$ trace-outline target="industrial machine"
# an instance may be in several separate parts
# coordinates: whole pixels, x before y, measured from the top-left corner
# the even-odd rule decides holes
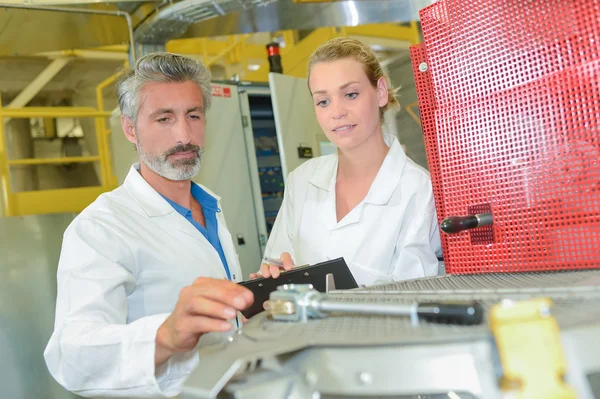
[[[598,164],[600,147],[600,9],[592,2],[537,1],[533,2],[442,0],[420,11],[424,42],[411,49],[421,116],[442,236],[447,275],[354,290],[317,294],[308,287],[282,286],[265,305],[267,311],[254,316],[238,332],[222,336],[219,343],[199,347],[201,366],[190,375],[182,398],[386,398],[600,398],[600,168]],[[469,325],[456,325],[457,317],[441,317],[450,309],[457,309]]]
[[[236,333],[221,336],[219,343],[199,347],[200,365],[190,376],[181,399],[214,398],[451,398],[571,398],[592,399],[600,397],[600,270],[472,275],[451,275],[408,281],[356,290],[329,292],[319,306],[302,292],[272,294],[272,299],[279,301],[270,315],[265,311],[252,318]],[[483,307],[483,320],[471,319],[470,325],[449,324],[417,319],[406,314],[406,308],[421,303],[453,304],[474,302]],[[330,310],[318,315],[317,308]]]

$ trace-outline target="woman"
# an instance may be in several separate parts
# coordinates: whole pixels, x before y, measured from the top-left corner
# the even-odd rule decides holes
[[[398,105],[388,79],[370,48],[355,39],[336,38],[319,47],[309,60],[309,89],[314,100],[316,115],[323,132],[337,148],[337,154],[319,157],[306,162],[289,174],[285,190],[284,199],[265,251],[266,258],[280,258],[286,271],[295,265],[313,264],[340,257],[344,258],[359,285],[368,285],[435,275],[439,272],[436,253],[441,255],[441,245],[429,173],[407,158],[396,138],[382,133],[384,114],[388,107]],[[266,263],[261,266],[261,272],[250,277],[279,277],[279,267]]]

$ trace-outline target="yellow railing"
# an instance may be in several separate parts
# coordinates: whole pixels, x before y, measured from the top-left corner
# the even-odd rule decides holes
[[[110,117],[111,113],[87,107],[40,107],[4,108],[0,107],[0,183],[3,195],[4,207],[6,216],[18,216],[22,215],[69,212],[80,212],[103,192],[113,189],[115,185],[108,150],[106,129],[101,128],[96,130],[96,135],[98,143],[98,155],[93,156],[17,159],[8,159],[4,125],[5,118],[49,118],[72,117],[95,117],[97,127],[105,127],[105,118]],[[11,188],[10,175],[10,167],[55,164],[78,163],[91,163],[99,162],[101,166],[101,186],[95,186],[75,188],[13,192]]]
[[[110,149],[108,143],[108,139],[112,132],[108,127],[105,119],[96,119],[96,127],[97,137],[105,137],[97,143],[99,153],[102,146],[103,151],[106,155],[106,161],[101,163],[105,169],[104,173],[108,176],[110,186],[115,187],[117,186],[117,178],[112,173]],[[123,71],[120,71],[110,76],[99,84],[96,88],[96,100],[99,113],[100,112],[104,112],[104,90],[108,87],[113,85],[120,77]],[[124,66],[128,66],[126,62]]]

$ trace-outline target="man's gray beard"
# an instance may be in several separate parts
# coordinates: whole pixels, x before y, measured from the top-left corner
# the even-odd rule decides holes
[[[173,148],[160,155],[149,154],[145,152],[138,139],[137,144],[140,159],[150,170],[167,179],[175,181],[189,180],[193,178],[200,170],[203,151],[200,147],[192,145],[185,146],[181,145]],[[192,159],[183,159],[172,162],[168,159],[168,155],[178,152],[190,151],[196,149],[198,156]]]

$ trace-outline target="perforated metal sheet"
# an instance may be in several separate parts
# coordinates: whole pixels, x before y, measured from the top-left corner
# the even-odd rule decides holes
[[[498,0],[488,1],[442,0],[420,12],[424,42],[411,48],[411,52],[427,152],[440,223],[445,217],[467,215],[471,206],[490,204],[494,220],[493,233],[465,232],[450,236],[442,233],[445,264],[447,273],[480,273],[589,268],[600,268],[600,66],[600,9],[596,2],[551,0],[527,2]]]
[[[403,281],[399,282],[368,287],[361,291],[366,291],[433,292],[457,293],[464,292],[498,292],[533,291],[542,292],[550,290],[577,291],[585,292],[590,290],[600,292],[600,270],[582,270],[575,271],[536,272],[520,273],[495,273],[483,275],[451,275]]]
[[[283,353],[305,347],[316,346],[361,346],[393,344],[427,344],[471,341],[479,339],[487,339],[491,337],[487,322],[487,316],[492,306],[504,300],[521,300],[546,296],[535,290],[513,294],[485,293],[441,294],[422,293],[418,294],[397,292],[385,294],[369,291],[335,294],[336,301],[409,304],[417,302],[476,299],[483,305],[486,311],[483,324],[476,326],[459,326],[438,324],[421,321],[414,327],[409,318],[360,315],[335,315],[322,319],[310,320],[306,323],[282,322],[271,320],[263,313],[252,318],[235,337],[230,343],[219,348],[210,348],[200,351],[201,355],[210,356],[229,356],[241,359],[267,349],[256,345],[267,343],[266,347],[275,348]],[[600,290],[584,292],[565,292],[549,295],[553,301],[552,313],[556,318],[563,332],[576,326],[600,327]]]
[[[583,270],[577,271],[464,275],[452,275],[406,281],[370,287],[360,290],[333,291],[330,300],[359,303],[411,304],[417,302],[469,300],[477,300],[485,307],[486,315],[492,306],[506,300],[522,300],[549,296],[554,302],[553,313],[563,328],[583,324],[600,324],[600,270]],[[279,322],[266,319],[263,314],[259,320],[260,328],[244,329],[244,335],[255,340],[270,339],[275,336],[323,345],[401,342],[472,339],[488,332],[486,321],[480,326],[469,327],[434,324],[422,322],[417,328],[413,327],[409,318],[370,316],[343,316],[311,321],[307,324]]]

